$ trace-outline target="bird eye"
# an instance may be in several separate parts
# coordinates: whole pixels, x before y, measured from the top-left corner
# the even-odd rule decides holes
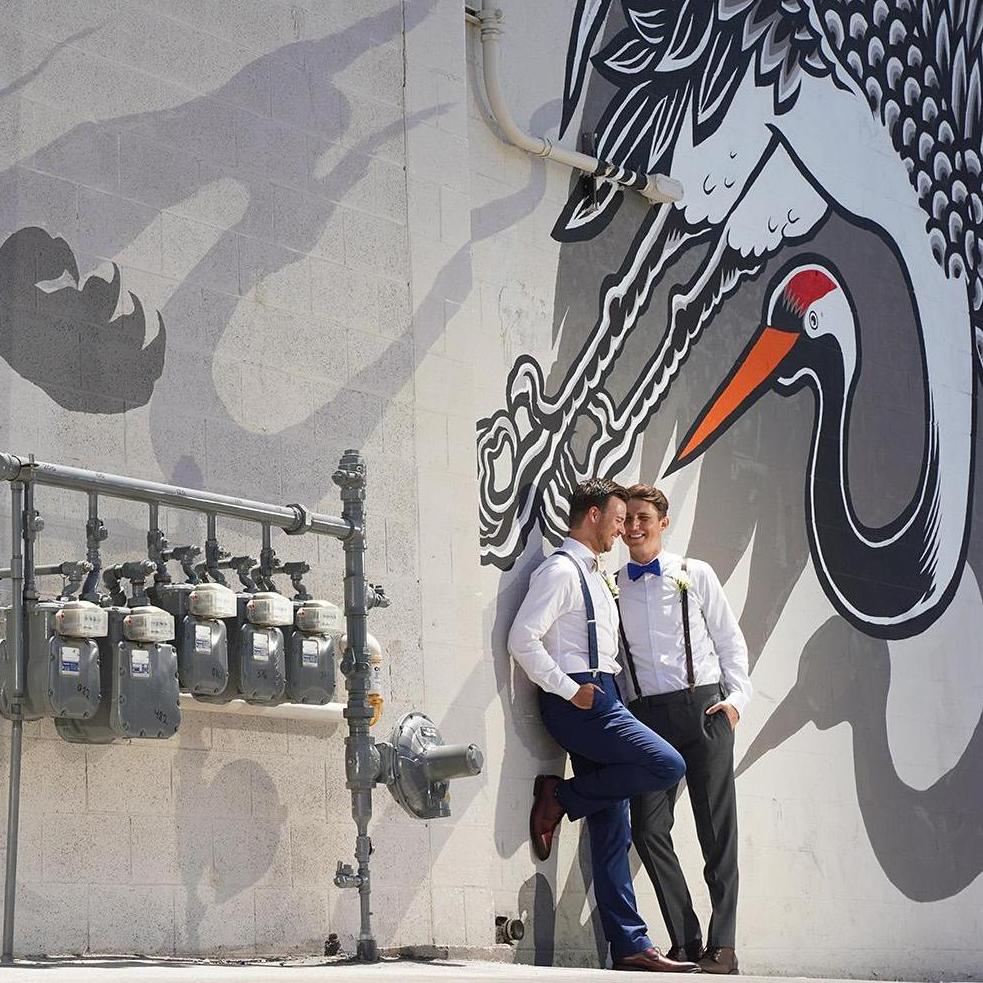
[[[819,325],[819,321],[818,316],[815,311],[810,311],[808,318],[808,323],[810,328],[814,331],[818,331]]]

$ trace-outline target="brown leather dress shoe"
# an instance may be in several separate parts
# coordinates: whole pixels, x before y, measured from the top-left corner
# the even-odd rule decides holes
[[[723,975],[739,973],[738,962],[734,948],[714,946],[709,946],[698,964],[702,972]]]
[[[530,836],[533,851],[538,860],[545,861],[550,854],[555,831],[564,814],[564,808],[555,796],[556,787],[562,780],[559,776],[549,775],[538,775],[534,782],[534,800],[530,815]]]
[[[693,962],[679,961],[672,960],[663,955],[659,948],[650,947],[632,955],[618,959],[613,964],[613,969],[621,971],[658,972],[691,973],[700,973],[700,966]]]

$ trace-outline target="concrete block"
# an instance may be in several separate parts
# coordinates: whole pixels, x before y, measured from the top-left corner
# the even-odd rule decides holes
[[[231,755],[193,750],[181,750],[176,753],[172,767],[176,810],[182,813],[198,813],[217,816],[244,816],[251,811],[251,762]]]
[[[173,810],[171,783],[171,765],[172,751],[168,748],[133,747],[124,745],[87,748],[86,757],[86,776],[88,809],[106,812],[165,814]]]
[[[22,104],[21,132],[19,136],[26,155],[30,154],[26,162],[32,169],[109,192],[119,191],[119,138],[117,133],[91,123],[78,123],[77,115],[48,105],[24,100]],[[71,138],[61,138],[65,129],[72,129]]]
[[[105,259],[152,272],[160,272],[162,265],[162,243],[160,215],[157,210],[120,197],[80,187],[78,206],[78,247],[101,259]]]
[[[414,176],[408,183],[408,214],[409,232],[415,243],[416,236],[431,239],[440,238],[442,224],[441,201],[441,187],[437,182]]]
[[[365,331],[377,331],[379,326],[379,305],[376,279],[346,269],[341,263],[343,256],[341,244],[335,262],[328,262],[312,256],[309,261],[312,310],[316,313],[322,314],[346,326],[352,326]]]
[[[341,94],[343,127],[342,142],[365,153],[390,161],[402,167],[406,161],[405,138],[405,127],[415,125],[414,119],[404,121],[404,115],[398,105],[379,102],[371,98],[367,98],[355,91],[347,90]]]
[[[412,306],[408,284],[404,281],[377,279],[376,287],[379,309],[379,332],[390,337],[399,337],[410,329],[412,318]]]
[[[233,716],[217,716],[213,720],[213,746],[214,750],[250,754],[284,754],[287,750],[286,721],[239,715]]]
[[[201,283],[216,291],[235,295],[239,293],[239,271],[238,238],[232,234],[214,226],[195,221],[166,210],[162,216],[162,273],[181,281],[183,286],[189,283]]]
[[[466,935],[469,946],[485,948],[495,944],[495,915],[492,890],[487,887],[466,887],[464,891],[464,904]]]
[[[438,98],[438,72],[428,66],[409,59],[405,68],[404,104],[406,117],[413,120],[413,124],[422,123],[429,125],[436,125]]]
[[[89,893],[89,952],[110,953],[124,952],[145,955],[172,955],[175,947],[175,925],[173,888],[160,885],[149,887],[92,886]]]
[[[391,340],[372,334],[350,330],[348,337],[348,350],[351,375],[350,386],[357,390],[399,400],[409,400],[412,396],[414,357],[412,341],[408,339]]]
[[[318,446],[333,450],[336,457],[347,447],[357,447],[369,452],[382,451],[383,401],[373,393],[344,388],[331,400],[317,410],[315,417],[315,430]]]
[[[467,406],[462,407],[458,401],[448,398],[449,388],[466,392],[470,391],[473,377],[473,366],[467,362],[458,361],[431,354],[425,354],[419,362],[415,376],[415,387],[418,408],[449,415],[472,416]]]
[[[286,952],[306,953],[323,956],[329,921],[328,888],[322,887],[296,889],[262,888],[255,891],[256,929],[256,952],[279,956]]]
[[[253,816],[274,817],[316,816],[321,820],[325,814],[326,784],[324,770],[319,759],[312,760],[306,755],[291,757],[281,756],[273,757],[263,762],[264,770],[261,778],[258,770],[253,771],[252,810]]]
[[[201,885],[175,891],[175,947],[178,954],[206,954],[211,955],[252,954],[255,941],[255,899],[253,890],[240,890],[232,894],[223,886]]]
[[[374,838],[374,862],[378,863],[378,874],[373,881],[382,889],[402,889],[419,881],[421,874],[430,868],[430,845],[429,832],[426,825],[418,823],[400,830],[399,835],[385,835]]]
[[[290,860],[289,827],[281,821],[248,818],[225,820],[213,833],[213,858],[216,887],[230,896],[255,886],[290,885]]]
[[[421,122],[408,130],[406,136],[408,174],[412,177],[439,172],[442,185],[466,194],[469,190],[470,170],[468,147],[467,141],[452,133]]]
[[[418,437],[416,447],[417,461],[421,467],[440,471],[448,468],[448,440],[447,417],[444,413],[416,408],[415,414],[415,427]]]
[[[341,214],[336,204],[322,196],[276,185],[272,190],[274,238],[290,248],[322,257],[335,263],[344,263],[344,232]]]
[[[491,859],[492,843],[489,830],[482,826],[439,826],[434,824],[430,828],[432,863],[431,874],[435,890],[439,887],[485,887],[491,879]]]
[[[321,73],[312,73],[304,58],[278,58],[274,69],[271,73],[272,114],[274,118],[290,126],[316,134],[326,141],[338,140],[343,132],[343,97],[330,78]]]
[[[50,814],[63,812],[78,815],[86,812],[86,755],[84,746],[61,742],[24,740],[22,756],[22,774],[32,779],[22,781],[21,808],[26,812]]]
[[[170,18],[178,20],[200,32],[263,52],[268,51],[271,46],[285,44],[295,38],[295,12],[288,3],[265,0],[151,0],[151,5]]]
[[[119,884],[130,882],[130,821],[127,816],[88,812],[82,822],[78,815],[50,814],[45,816],[43,822],[42,861],[44,881],[55,882]]]
[[[119,157],[119,185],[122,196],[159,208],[166,208],[187,198],[197,190],[199,183],[198,161],[184,149],[155,142],[146,132],[136,129],[125,129],[120,136]]]
[[[381,272],[389,276],[403,275],[408,266],[407,232],[405,226],[362,212],[356,212],[345,209],[343,217],[345,241],[345,264],[353,269],[366,268]]]
[[[306,186],[308,174],[308,138],[305,131],[243,111],[236,114],[236,139],[238,163],[244,170],[273,179],[277,184],[301,189]]]
[[[386,454],[396,459],[411,463],[415,457],[415,417],[412,408],[401,402],[395,402],[387,405],[383,414],[383,446]]]
[[[440,189],[440,237],[444,242],[458,246],[470,240],[471,234],[471,204],[468,196],[443,185]]]
[[[437,124],[439,128],[463,139],[468,139],[467,87],[462,76],[450,75],[440,72],[436,74],[437,98]]]
[[[212,876],[212,841],[214,830],[222,825],[222,820],[208,816],[186,815],[177,817],[163,830],[160,817],[134,815],[130,824],[131,848],[131,879],[134,884],[182,884],[189,888]]]
[[[291,882],[295,888],[311,888],[330,884],[334,875],[337,859],[348,855],[353,849],[355,830],[353,823],[328,823],[322,818],[316,820],[312,817],[302,820],[292,819],[289,826],[291,871]]]
[[[257,239],[239,237],[238,247],[239,257],[239,282],[241,293],[253,297],[260,305],[301,313],[310,312],[310,291],[306,257],[301,253],[288,250],[280,246]]]
[[[431,892],[431,899],[433,915],[433,943],[439,945],[464,946],[468,944],[466,921],[465,894],[464,888],[435,884]]]
[[[311,170],[311,189],[326,199],[343,203],[348,208],[361,210],[401,224],[406,223],[406,197],[405,172],[402,166],[370,155],[357,148],[338,143],[312,147]]]
[[[14,949],[16,954],[71,953],[83,953],[88,947],[87,888],[84,884],[52,884],[35,883],[17,885]]]
[[[0,178],[0,239],[4,240],[19,228],[31,225],[42,227],[53,236],[64,236],[77,249],[78,209],[77,186],[55,177],[20,167],[8,169]]]
[[[336,82],[342,89],[362,93],[371,92],[373,98],[393,106],[402,106],[403,74],[403,48],[399,41],[380,44],[364,44],[361,51],[354,50],[359,43],[353,39],[352,58],[335,73]]]

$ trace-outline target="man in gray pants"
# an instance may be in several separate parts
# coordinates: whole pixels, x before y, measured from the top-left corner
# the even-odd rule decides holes
[[[672,945],[669,958],[697,961],[704,972],[723,974],[739,972],[735,948],[738,885],[736,800],[733,763],[734,729],[751,696],[746,643],[718,579],[708,564],[664,551],[661,539],[669,524],[669,504],[664,494],[652,485],[638,484],[630,487],[624,537],[632,559],[618,574],[621,651],[632,693],[625,701],[636,717],[671,744],[686,762],[686,780],[705,863],[704,874],[713,906],[706,945],[671,838],[677,787],[638,795],[631,799],[632,839],[656,890]]]

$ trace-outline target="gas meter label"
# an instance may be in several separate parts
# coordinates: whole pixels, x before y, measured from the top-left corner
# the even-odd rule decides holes
[[[61,647],[60,660],[60,673],[63,675],[80,675],[80,650],[76,647],[63,646]]]
[[[134,648],[131,652],[130,665],[132,677],[143,677],[148,678],[150,675],[150,657],[148,651]]]
[[[195,638],[194,647],[196,653],[205,654],[210,653],[211,649],[211,626],[207,625],[195,625]]]
[[[254,661],[269,662],[269,637],[264,633],[253,633],[253,640],[252,657]]]
[[[319,663],[319,647],[317,639],[304,639],[302,645],[302,665],[306,667],[317,667]]]

